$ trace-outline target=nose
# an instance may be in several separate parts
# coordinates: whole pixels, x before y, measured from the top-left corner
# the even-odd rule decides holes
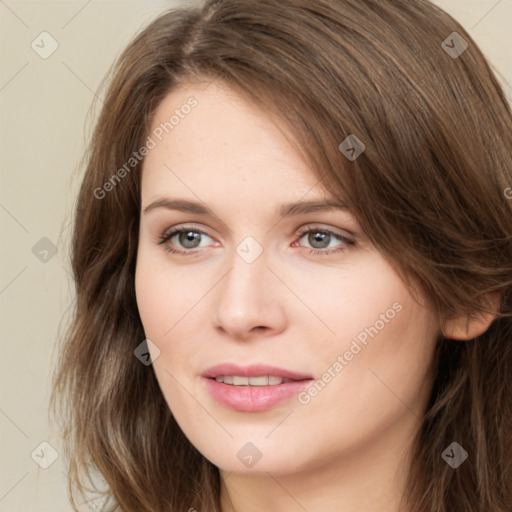
[[[286,287],[267,266],[266,252],[264,251],[256,260],[249,263],[235,251],[233,256],[230,269],[216,288],[216,305],[214,323],[217,330],[235,340],[244,341],[256,337],[264,337],[274,335],[283,331],[286,327],[285,305]]]

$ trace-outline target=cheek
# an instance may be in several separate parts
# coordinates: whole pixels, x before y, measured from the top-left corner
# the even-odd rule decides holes
[[[311,278],[301,292],[303,297],[307,297],[307,303],[329,330],[322,329],[324,342],[318,344],[318,349],[332,355],[334,349],[337,355],[350,349],[351,341],[357,338],[362,343],[371,339],[376,332],[389,331],[390,324],[401,324],[404,315],[402,309],[409,296],[399,278],[380,255],[374,252],[358,254],[358,263],[335,270],[331,268],[323,269],[324,275]],[[298,318],[297,322],[305,322]]]
[[[397,299],[401,308],[388,323],[373,321],[351,339],[351,346],[343,353],[345,362],[350,356],[350,361],[344,363],[338,390],[342,393],[354,416],[359,416],[362,421],[369,422],[365,412],[372,411],[372,416],[383,422],[391,421],[408,410],[420,418],[431,383],[431,369],[436,339],[433,318],[430,313],[416,304],[406,292]],[[367,405],[361,409],[361,404]]]
[[[158,357],[155,357],[155,352],[151,352],[153,362],[152,366],[163,394],[170,408],[179,411],[186,406],[187,401],[177,382],[183,382],[182,373],[183,369],[187,368],[187,364],[194,349],[180,330],[185,326],[188,318],[187,313],[191,314],[190,301],[194,301],[189,288],[184,288],[184,293],[178,293],[183,284],[178,271],[162,265],[161,259],[142,248],[138,255],[135,276],[135,286],[137,305],[146,338],[152,341],[159,349]],[[194,413],[190,410],[188,414]]]
[[[164,332],[164,311],[172,309],[172,304],[168,304],[169,296],[165,292],[164,280],[158,278],[158,273],[143,253],[139,253],[135,275],[135,288],[138,311],[143,325],[146,336],[150,339],[158,337]]]
[[[328,384],[330,391],[320,391],[324,396],[317,401],[318,405],[325,400],[325,404],[336,402],[338,397],[343,397],[345,414],[349,408],[356,417],[369,407],[379,410],[384,414],[404,407],[403,403],[420,405],[418,401],[427,392],[430,380],[429,374],[437,336],[437,326],[434,315],[427,307],[416,302],[396,273],[381,257],[377,256],[360,270],[356,268],[338,281],[330,284],[323,309],[324,319],[336,334],[323,337],[329,342],[319,344],[313,349],[318,359],[317,374],[332,382]],[[330,378],[329,371],[336,378]]]
[[[135,286],[137,305],[146,336],[151,339],[163,341],[171,335],[171,331],[186,315],[191,313],[193,306],[204,293],[195,278],[192,283],[178,267],[174,268],[165,264],[165,257],[157,251],[145,250],[142,246],[139,250],[135,275]],[[161,251],[165,255],[163,247]]]
[[[206,296],[218,277],[209,275],[207,269],[203,272],[198,270],[192,274],[177,266],[169,266],[164,249],[161,254],[141,248],[138,256],[135,277],[135,286],[137,305],[146,338],[152,341],[159,349],[158,358],[153,359],[155,373],[167,398],[172,397],[176,401],[182,394],[171,374],[181,382],[199,371],[198,355],[204,350],[204,340],[208,337],[204,316],[208,314],[209,303]]]

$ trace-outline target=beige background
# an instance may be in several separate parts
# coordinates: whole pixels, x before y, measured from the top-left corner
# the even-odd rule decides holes
[[[74,299],[68,271],[69,221],[79,181],[78,166],[93,117],[87,115],[96,90],[110,65],[135,32],[165,8],[185,3],[178,1],[104,1],[99,0],[36,2],[0,0],[0,33],[2,39],[0,61],[0,227],[1,231],[0,256],[1,355],[0,362],[0,512],[69,511],[61,456],[47,469],[39,468],[30,455],[44,440],[60,453],[58,433],[51,430],[47,417],[50,374],[55,355],[55,343],[67,311]],[[459,20],[481,47],[484,53],[511,85],[512,81],[511,34],[512,0],[436,0],[438,4]],[[44,30],[58,42],[58,49],[46,59],[41,58],[30,45]],[[34,457],[40,461],[50,457],[52,451],[44,447],[36,449]],[[57,255],[43,253],[53,245],[57,247]],[[505,85],[508,97],[512,102],[512,87]],[[50,40],[46,38],[45,49],[50,48]]]

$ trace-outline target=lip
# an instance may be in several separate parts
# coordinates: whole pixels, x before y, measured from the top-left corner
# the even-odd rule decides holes
[[[273,366],[257,364],[243,367],[229,363],[212,366],[202,374],[202,380],[211,396],[222,405],[238,411],[249,412],[255,412],[267,410],[299,393],[312,382],[313,378],[309,375]],[[282,383],[277,385],[259,386],[235,386],[217,382],[214,378],[220,375],[232,375],[250,377],[254,377],[270,375],[277,376],[293,380],[293,382]]]
[[[202,373],[202,377],[213,379],[220,375],[231,375],[249,377],[254,377],[270,375],[287,378],[296,381],[300,381],[314,378],[310,375],[278,367],[260,364],[255,364],[247,366],[241,366],[231,363],[223,363],[209,368]]]

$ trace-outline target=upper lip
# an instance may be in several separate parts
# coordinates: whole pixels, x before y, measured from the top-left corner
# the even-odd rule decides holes
[[[223,363],[211,367],[204,371],[201,375],[206,378],[214,378],[218,376],[241,376],[248,377],[271,376],[281,377],[293,380],[301,380],[312,379],[312,376],[304,373],[293,371],[275,366],[260,364],[254,364],[247,366],[241,366],[231,363]]]

